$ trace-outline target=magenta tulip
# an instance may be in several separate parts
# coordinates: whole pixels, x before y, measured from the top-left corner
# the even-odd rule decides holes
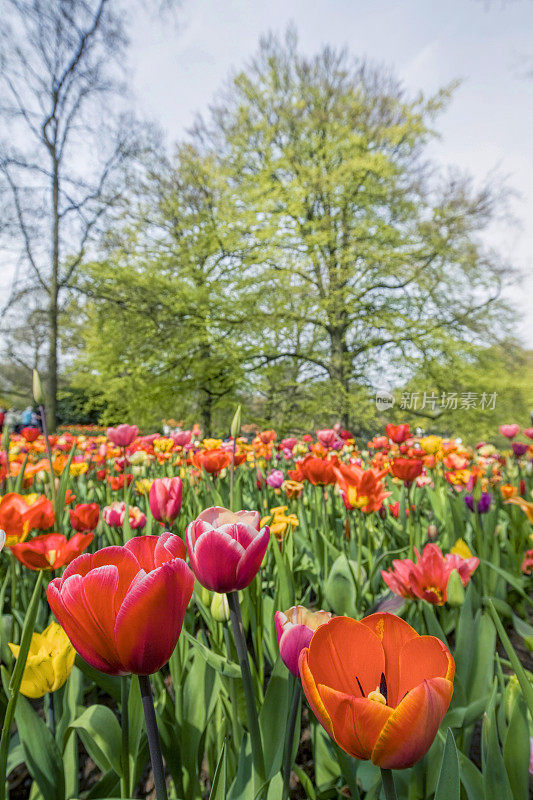
[[[122,424],[114,428],[111,427],[107,429],[107,436],[110,441],[117,446],[125,448],[133,442],[139,433],[138,427],[134,425],[130,426],[126,424]]]
[[[178,641],[185,613],[194,585],[194,576],[184,560],[185,551],[181,538],[170,533],[159,536],[142,536],[133,538],[123,547],[111,546],[91,554],[80,555],[67,567],[62,577],[54,579],[48,586],[47,596],[51,609],[76,650],[92,667],[111,675],[139,674],[147,675],[158,671],[169,659]]]
[[[332,618],[332,613],[325,611],[313,612],[302,606],[294,606],[284,612],[276,611],[275,616],[275,624],[280,654],[283,662],[292,674],[299,677],[298,661],[300,652],[308,646],[315,631],[318,627]]]
[[[196,519],[187,526],[186,535],[187,548],[192,569],[200,583],[209,590],[222,593],[243,589],[249,585],[259,570],[269,542],[270,534],[268,526],[260,529],[260,518],[258,512],[242,511],[235,513],[220,507],[213,507],[203,511]]]
[[[192,436],[191,431],[179,431],[170,435],[175,445],[183,447],[191,443]]]
[[[177,476],[172,478],[158,478],[153,481],[149,493],[149,504],[152,515],[157,521],[166,523],[170,528],[179,514],[181,509],[183,488],[181,479]]]
[[[266,483],[270,486],[275,489],[280,488],[284,481],[285,477],[283,471],[279,470],[272,470],[268,475],[266,479]]]

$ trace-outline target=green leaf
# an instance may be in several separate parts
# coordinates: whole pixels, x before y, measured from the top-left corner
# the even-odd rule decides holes
[[[56,742],[51,732],[42,719],[33,709],[31,705],[25,697],[20,694],[15,713],[15,718],[24,754],[24,759],[29,772],[37,784],[44,797],[51,800],[64,800],[65,794],[65,784],[62,757]]]
[[[227,743],[225,738],[223,745],[216,767],[212,785],[209,797],[209,800],[226,800],[227,763]]]
[[[271,777],[280,770],[283,756],[284,744],[287,721],[291,700],[289,684],[289,672],[278,654],[277,660],[272,671],[259,717],[263,745],[265,765],[265,772],[267,779]]]
[[[482,731],[483,780],[486,798],[493,797],[499,800],[514,800],[498,739],[497,729],[494,711],[489,714],[485,714]]]
[[[515,672],[530,713],[533,717],[533,688],[519,659],[508,637],[496,611],[491,601],[488,601],[488,608],[496,626],[499,637]]]
[[[121,728],[113,712],[107,706],[95,705],[86,709],[68,728],[67,735],[73,730],[77,732],[83,744],[89,755],[103,772],[113,769],[118,775],[122,775],[121,756]]]
[[[515,704],[504,744],[504,761],[512,791],[514,800],[528,800],[529,794],[529,769],[530,751],[529,730],[526,705],[520,696]]]
[[[456,746],[452,731],[448,728],[438,781],[434,800],[460,800],[460,775],[458,755]]]
[[[187,631],[183,629],[182,634],[199,652],[208,664],[217,672],[227,677],[234,678],[240,678],[241,674],[239,665],[233,662],[228,661],[227,658],[214,652],[200,641],[194,637]]]

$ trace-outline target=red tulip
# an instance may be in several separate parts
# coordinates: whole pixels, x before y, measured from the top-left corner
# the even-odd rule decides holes
[[[70,563],[82,553],[91,543],[94,537],[93,533],[77,533],[68,540],[64,535],[57,533],[50,533],[37,536],[28,541],[13,545],[10,549],[17,560],[32,570],[47,569],[57,569]]]
[[[107,547],[92,555],[86,554],[75,559],[65,571],[63,577],[54,579],[48,586],[47,597],[53,612],[79,654],[93,667],[111,675],[139,674],[144,675],[158,671],[169,659],[176,645],[194,585],[194,576],[183,559],[184,547],[180,537],[165,532],[160,537],[142,536],[133,538],[123,547]]]
[[[318,627],[328,621],[332,616],[331,612],[323,611],[313,612],[302,606],[294,606],[284,612],[276,611],[275,616],[275,624],[280,654],[284,664],[294,676],[299,677],[298,663],[300,652],[309,645],[314,632]]]
[[[393,476],[400,479],[407,484],[411,484],[415,479],[421,475],[423,468],[423,461],[420,459],[400,457],[393,459],[391,465],[391,472]]]
[[[448,554],[444,556],[438,546],[434,544],[427,544],[424,549],[422,557],[415,548],[417,559],[416,565],[411,559],[393,560],[393,569],[389,571],[381,570],[383,579],[391,591],[403,597],[423,599],[435,605],[443,605],[447,599],[447,587],[451,572],[456,569],[465,587],[479,564],[479,559],[475,557],[464,559],[456,554]]]
[[[434,636],[421,636],[406,622],[393,614],[377,612],[359,621],[346,617],[336,617],[318,628],[309,645],[299,656],[299,669],[303,688],[309,703],[319,722],[339,746],[355,758],[363,760],[371,759],[374,764],[384,769],[405,769],[418,762],[429,750],[448,707],[453,693],[454,661],[445,645]]]
[[[183,488],[181,479],[178,476],[173,478],[167,478],[155,479],[152,484],[149,491],[149,504],[152,515],[157,521],[164,522],[170,527],[178,516],[181,509]]]
[[[312,456],[306,456],[305,459],[297,464],[297,470],[289,472],[292,478],[291,472],[300,472],[301,476],[293,479],[300,480],[305,479],[314,485],[323,485],[334,484],[338,481],[335,469],[336,462]]]
[[[111,487],[115,491],[123,490],[125,486],[129,486],[133,480],[133,475],[128,473],[124,475],[124,473],[118,476],[108,476],[108,481]]]
[[[126,424],[122,424],[114,428],[111,427],[107,429],[107,436],[110,441],[117,446],[125,448],[133,442],[139,433],[138,427],[134,425],[130,426]]]
[[[390,423],[386,425],[385,430],[388,437],[394,442],[399,445],[406,441],[411,436],[409,428],[409,424],[406,423],[397,425]]]
[[[95,529],[98,523],[100,512],[100,507],[98,503],[90,503],[86,504],[77,504],[74,509],[69,509],[70,522],[73,529],[77,531],[91,531]]]
[[[220,449],[214,449],[201,452],[197,452],[193,454],[192,459],[193,464],[198,468],[203,469],[210,474],[218,475],[221,470],[229,466],[232,459],[231,452]]]
[[[20,433],[28,443],[33,443],[40,435],[40,429],[36,427],[26,427],[21,429]]]
[[[210,590],[220,593],[243,589],[249,585],[259,570],[269,542],[270,534],[268,525],[260,530],[260,518],[258,512],[242,511],[235,513],[220,507],[212,507],[202,512],[195,521],[187,525],[186,536],[187,548],[192,569],[201,584]]]

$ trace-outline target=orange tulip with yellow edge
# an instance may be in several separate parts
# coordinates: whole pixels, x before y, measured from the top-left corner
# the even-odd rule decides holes
[[[341,748],[357,759],[367,760],[384,769],[405,769],[418,762],[429,750],[450,703],[453,692],[454,660],[443,642],[432,636],[421,636],[404,620],[390,613],[375,613],[359,621],[346,617],[337,617],[317,628],[308,647],[300,653],[299,670],[305,695],[318,721]]]

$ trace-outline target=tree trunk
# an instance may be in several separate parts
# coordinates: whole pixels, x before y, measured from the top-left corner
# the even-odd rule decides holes
[[[203,388],[202,393],[202,397],[200,407],[200,416],[203,435],[204,438],[210,438],[212,434],[212,411],[213,401],[211,393]]]
[[[341,420],[341,424],[348,429],[350,425],[350,415],[347,400],[350,390],[350,373],[349,366],[347,362],[348,350],[346,343],[346,328],[339,326],[330,328],[330,377],[335,381],[342,393],[341,405],[338,410]]]
[[[54,151],[52,157],[52,233],[51,274],[49,305],[48,311],[49,331],[49,342],[47,394],[47,419],[49,432],[54,432],[57,426],[57,394],[58,372],[58,297],[59,261],[60,257],[59,244],[59,165]]]

